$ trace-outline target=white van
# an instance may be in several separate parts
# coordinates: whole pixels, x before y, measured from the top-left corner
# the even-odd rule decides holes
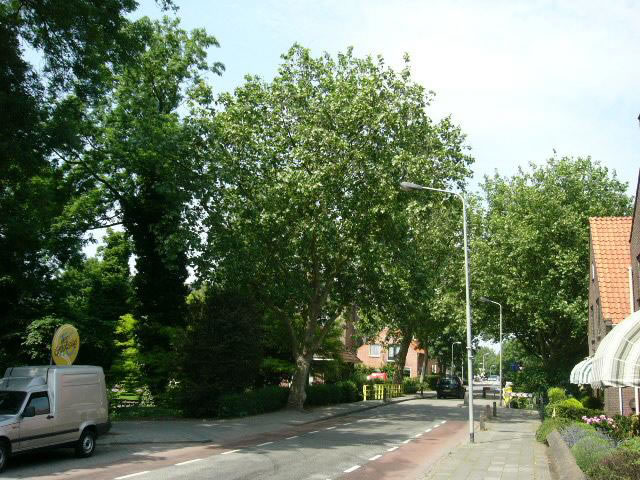
[[[111,425],[108,416],[108,405],[104,375],[102,368],[93,366],[39,366],[35,367],[13,367],[6,370],[4,377],[0,379],[0,472],[4,468],[9,456],[35,449],[62,446],[74,446],[79,457],[91,456],[95,448],[95,441],[98,436],[108,431]]]

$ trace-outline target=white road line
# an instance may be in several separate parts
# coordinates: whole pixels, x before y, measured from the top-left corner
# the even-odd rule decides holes
[[[441,425],[434,425],[433,428],[434,429],[439,427]]]
[[[391,452],[396,450],[400,447],[394,446],[396,447],[392,447],[386,450],[389,452]]]
[[[327,427],[326,430],[331,430],[336,428],[336,426],[331,426],[333,427]]]
[[[366,418],[364,419],[360,419],[356,421],[358,422],[362,422],[371,420],[367,418]]]
[[[287,441],[288,440],[300,437],[297,435],[293,435],[295,436],[286,437]]]
[[[197,458],[199,459],[195,459],[182,462],[174,464],[176,465],[174,466],[180,466],[189,464],[204,460],[201,458]]]
[[[352,422],[347,422],[349,423],[345,423],[341,424],[344,426],[349,425],[351,425]]]
[[[380,455],[376,455],[370,458],[369,457],[369,461],[373,461],[377,460],[377,459],[382,457],[382,455],[378,454]]]
[[[416,438],[417,438],[423,435],[423,433],[419,433],[413,436],[415,437]]]
[[[446,420],[444,420],[439,423],[443,424],[446,423]]]
[[[220,455],[224,455],[234,453],[240,451],[239,449],[235,449],[237,450],[232,450],[220,453],[222,454]]]
[[[358,465],[354,465],[356,466],[350,467],[350,468],[345,470],[344,473],[350,473],[356,470],[361,467]]]
[[[428,433],[432,431],[432,429],[430,428],[426,430],[425,429],[425,433]]]
[[[265,442],[257,445],[257,447],[259,447],[269,445],[275,443],[272,441],[268,441],[270,442]]]
[[[116,478],[113,480],[122,480],[135,477],[138,476],[149,473],[151,471],[141,471],[143,472],[139,472],[131,474],[118,477],[114,477]]]
[[[411,440],[412,439],[408,439],[404,441],[401,443],[405,444],[409,443]]]

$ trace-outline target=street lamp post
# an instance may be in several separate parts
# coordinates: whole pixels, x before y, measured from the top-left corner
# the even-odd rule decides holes
[[[454,374],[454,362],[453,349],[454,345],[462,343],[459,341],[456,342],[453,342],[451,346],[451,375],[453,378]]]
[[[469,260],[469,252],[467,236],[466,201],[462,195],[453,191],[424,186],[409,182],[401,182],[400,186],[404,191],[423,190],[434,191],[444,193],[458,197],[462,201],[463,241],[465,268],[466,318],[467,353],[469,400],[468,404],[469,438],[470,443],[474,443],[474,423],[473,400],[473,366],[472,343],[471,308],[470,290],[471,276]]]
[[[494,301],[482,296],[480,300],[487,303],[491,303],[499,306],[499,345],[500,343],[499,352],[499,374],[501,405],[503,405],[503,399],[502,390],[503,386],[502,363],[502,340],[503,334],[502,311],[502,304],[498,302]]]
[[[485,358],[488,353],[486,351],[484,354],[483,352],[482,365],[483,365],[482,367],[483,375],[487,374],[486,373],[485,366]]]

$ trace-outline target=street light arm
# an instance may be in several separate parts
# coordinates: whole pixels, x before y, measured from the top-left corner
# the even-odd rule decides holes
[[[402,190],[406,191],[419,190],[429,190],[453,195],[459,198],[462,202],[466,208],[466,202],[463,195],[457,192],[449,190],[432,187],[428,187],[420,185],[410,182],[401,182],[400,186]]]

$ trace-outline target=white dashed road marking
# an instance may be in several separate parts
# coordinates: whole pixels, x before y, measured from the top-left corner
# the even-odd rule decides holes
[[[356,470],[361,467],[358,465],[354,465],[356,466],[350,467],[350,468],[345,470],[344,473],[350,473]]]
[[[401,443],[405,444],[409,443],[411,440],[412,439],[408,439],[406,440],[405,440]]]
[[[195,459],[182,462],[174,464],[176,465],[174,466],[180,466],[189,464],[197,462],[202,460],[204,459],[199,458],[197,459]]]
[[[417,438],[423,435],[421,434],[423,433],[419,433],[413,436],[416,438]]]
[[[221,453],[221,455],[231,454],[232,453],[238,452],[241,450],[237,449],[236,450],[232,450],[224,452]]]
[[[286,437],[287,440],[296,438],[300,437],[297,435],[293,435],[295,436]]]
[[[377,460],[377,459],[382,457],[382,455],[376,455],[374,456],[370,458],[369,457],[369,461],[373,461]]]
[[[446,420],[444,420],[439,423],[443,424],[446,423]]]
[[[311,431],[307,433],[311,434],[314,434],[320,432],[318,431]]]
[[[441,425],[436,425],[433,427],[434,429],[439,427]]]
[[[337,428],[334,426],[330,427],[327,427],[326,430],[331,430]]]
[[[113,480],[122,480],[126,479],[131,478],[149,473],[149,471],[141,471],[143,472],[139,472],[131,474],[118,477],[114,477],[116,478]]]
[[[392,447],[386,450],[389,452],[391,452],[396,450],[400,447],[394,446],[396,447]]]
[[[425,433],[428,433],[432,431],[432,429],[430,428],[426,430],[425,429]]]
[[[272,441],[268,441],[270,442],[266,442],[256,445],[259,447],[269,445],[275,443]]]

